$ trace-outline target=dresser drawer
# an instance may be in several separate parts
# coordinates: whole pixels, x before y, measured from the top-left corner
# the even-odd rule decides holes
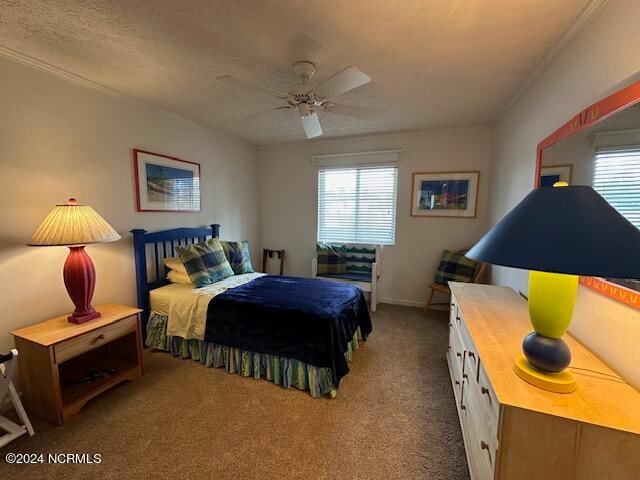
[[[473,480],[489,480],[494,478],[497,449],[495,445],[483,438],[485,436],[482,430],[477,427],[477,413],[474,411],[472,403],[467,395],[469,388],[469,384],[466,380],[463,385],[464,395],[464,408],[462,412],[463,432],[471,476]]]
[[[465,379],[464,388],[464,401],[468,410],[468,414],[478,441],[487,445],[488,455],[491,459],[495,459],[495,453],[498,448],[498,430],[499,418],[488,405],[485,399],[486,395],[480,393],[480,387],[473,381]]]
[[[477,390],[480,394],[480,403],[488,414],[497,421],[499,417],[500,406],[496,395],[481,361],[480,360],[479,369],[478,387]]]
[[[56,363],[61,363],[68,359],[107,343],[117,338],[136,331],[137,325],[137,316],[132,316],[98,329],[78,336],[54,345],[54,353]]]
[[[450,329],[449,344],[451,356],[453,360],[457,363],[459,371],[462,373],[464,370],[465,349],[458,329],[454,324]]]
[[[461,406],[462,396],[462,376],[460,368],[458,366],[458,362],[454,359],[452,354],[452,350],[447,351],[447,359],[449,367],[449,371],[457,407]]]

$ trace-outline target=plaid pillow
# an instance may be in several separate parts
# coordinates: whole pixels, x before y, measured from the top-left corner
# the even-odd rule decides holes
[[[225,255],[222,245],[218,239],[214,238],[193,245],[183,246],[177,246],[176,250],[186,269],[189,276],[194,284],[199,287],[211,284],[234,275],[234,273]]]
[[[375,246],[371,246],[354,244],[346,244],[344,247],[344,254],[346,262],[346,272],[351,273],[372,275],[372,265],[376,260],[376,250]]]
[[[330,274],[338,274],[346,272],[346,260],[343,254],[344,250],[343,247],[323,244],[317,244],[317,275]]]
[[[231,267],[235,274],[254,273],[251,262],[248,241],[237,242],[223,241],[221,243],[226,257]]]
[[[478,266],[478,262],[467,258],[462,254],[445,250],[442,255],[439,266],[435,275],[434,282],[441,284],[446,285],[448,281],[472,282],[475,273]]]

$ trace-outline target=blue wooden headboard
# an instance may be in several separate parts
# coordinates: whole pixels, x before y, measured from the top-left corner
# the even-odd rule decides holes
[[[163,261],[166,258],[176,256],[176,246],[197,243],[211,237],[219,238],[220,224],[213,224],[208,228],[178,228],[148,233],[143,229],[134,229],[130,231],[133,235],[137,297],[138,307],[143,310],[142,317],[142,335],[146,338],[146,327],[150,312],[149,291],[170,283],[166,278],[166,268]]]

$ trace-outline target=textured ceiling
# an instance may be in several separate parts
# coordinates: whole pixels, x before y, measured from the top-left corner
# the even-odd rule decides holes
[[[246,92],[214,80],[225,73],[248,81],[285,90],[297,81],[290,64],[297,59],[313,60],[319,69],[315,79],[320,80],[351,64],[370,75],[374,81],[335,99],[341,103],[382,108],[388,112],[381,121],[366,121],[321,114],[325,137],[486,123],[493,119],[579,15],[589,0],[342,0],[270,1],[248,0],[108,0],[1,0],[0,5],[0,46],[7,47],[188,119],[259,144],[273,144],[304,140],[303,130],[294,112],[276,112],[241,120],[245,117],[278,105],[278,101],[260,93]]]

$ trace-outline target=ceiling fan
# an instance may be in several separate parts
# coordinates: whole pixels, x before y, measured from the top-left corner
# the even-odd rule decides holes
[[[313,138],[324,134],[319,120],[318,112],[323,112],[367,120],[373,120],[380,117],[385,112],[373,108],[353,106],[335,103],[330,99],[363,85],[371,81],[370,77],[353,66],[348,67],[335,74],[323,82],[314,86],[309,83],[310,79],[316,72],[316,67],[311,61],[298,61],[293,64],[294,71],[300,79],[299,83],[294,85],[284,92],[251,84],[227,75],[217,77],[217,80],[246,89],[261,92],[286,102],[286,104],[255,115],[275,111],[297,110],[299,115],[307,138]]]

